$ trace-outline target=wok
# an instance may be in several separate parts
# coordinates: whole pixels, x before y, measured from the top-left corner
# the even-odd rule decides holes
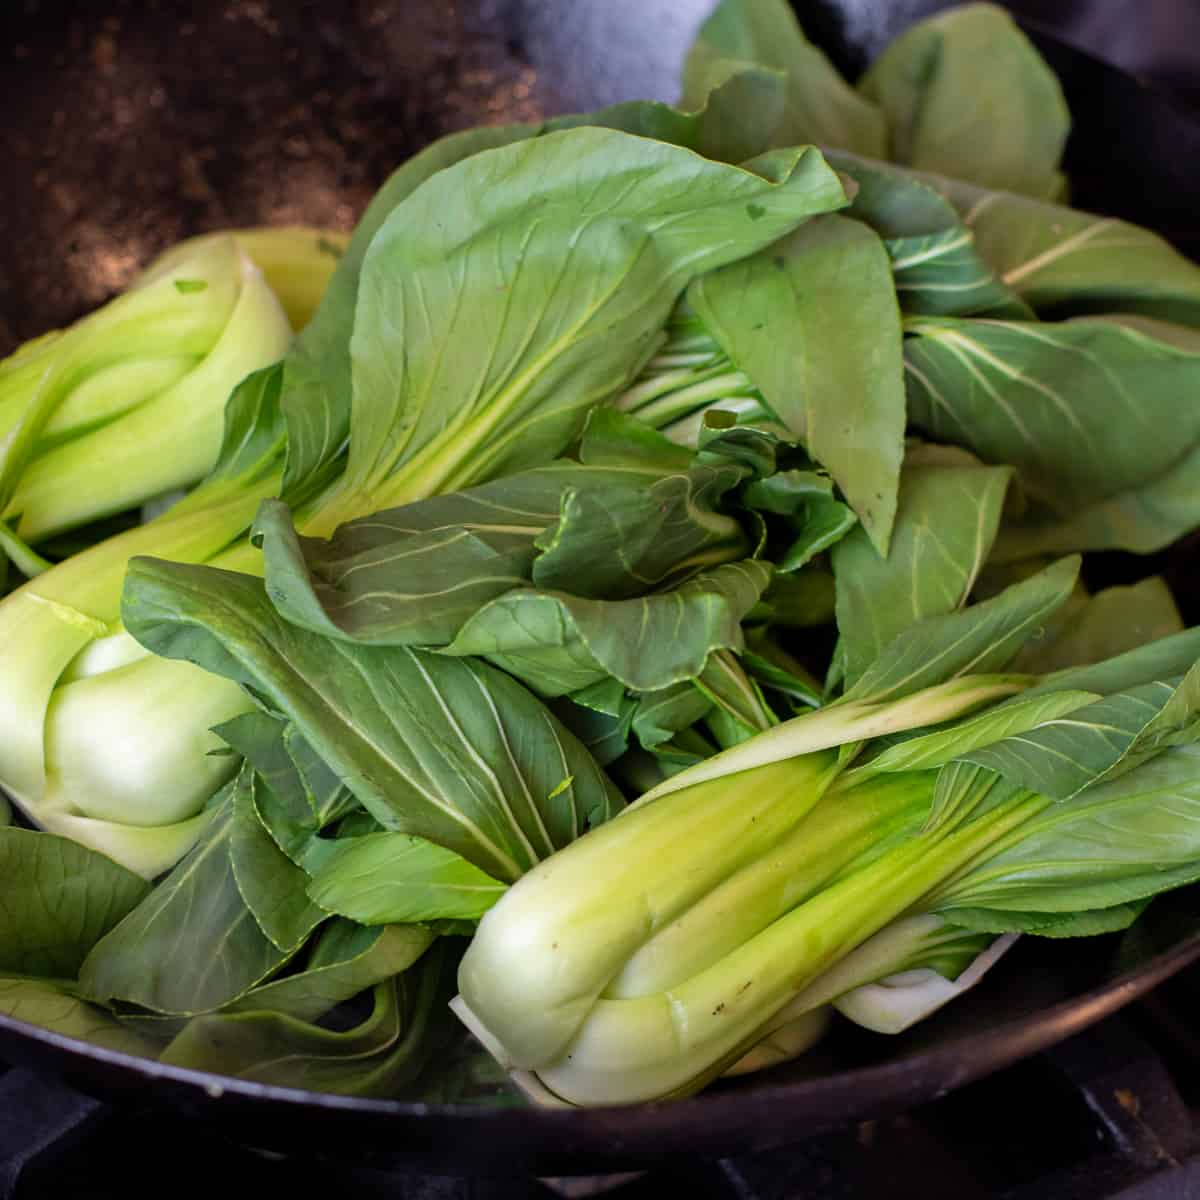
[[[188,234],[234,225],[300,222],[348,228],[390,168],[436,135],[480,121],[516,120],[640,95],[672,99],[681,56],[708,0],[467,0],[442,6],[391,0],[349,0],[344,4],[250,0],[191,5],[24,0],[0,14],[0,147],[8,174],[0,200],[0,352],[101,302],[159,250]],[[1192,888],[1157,901],[1130,933],[1061,944],[1025,939],[970,996],[904,1036],[886,1038],[843,1027],[805,1060],[681,1101],[583,1112],[341,1098],[219,1078],[114,1053],[0,1016],[0,1056],[52,1072],[91,1094],[177,1110],[265,1149],[352,1157],[357,1163],[470,1171],[562,1173],[622,1169],[685,1154],[721,1155],[769,1148],[857,1119],[887,1115],[946,1092],[1058,1041],[1139,997],[1200,956],[1200,894]],[[1029,30],[1061,78],[1076,120],[1067,158],[1075,204],[1154,226],[1195,258],[1200,255],[1200,124],[1187,109],[1031,25]],[[801,7],[807,29],[851,72],[903,23],[934,5],[814,1]],[[1191,623],[1200,620],[1200,550],[1194,537],[1149,561],[1105,554],[1089,563],[1094,583],[1162,569],[1169,577]],[[1081,18],[1103,6],[1074,3],[1061,12]]]

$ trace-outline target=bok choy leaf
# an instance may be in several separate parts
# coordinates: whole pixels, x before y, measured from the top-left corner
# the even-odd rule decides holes
[[[187,659],[245,685],[291,723],[385,829],[426,838],[453,850],[496,879],[509,880],[620,808],[619,794],[575,738],[518,683],[485,664],[399,647],[364,646],[312,635],[278,617],[260,579],[229,572],[139,558],[129,569],[123,613],[126,626],[143,644],[165,657]]]

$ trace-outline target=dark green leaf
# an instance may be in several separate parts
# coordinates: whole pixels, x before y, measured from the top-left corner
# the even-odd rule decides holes
[[[1079,570],[1078,556],[1061,560],[1027,580],[1013,585],[997,596],[952,613],[926,618],[891,641],[844,695],[845,700],[876,702],[901,698],[923,688],[970,674],[984,674],[1001,669],[1014,657],[1031,633],[1070,596]]]
[[[1033,311],[999,278],[994,268],[979,252],[972,233],[953,205],[933,186],[912,173],[841,151],[830,151],[829,161],[859,184],[847,214],[867,223],[879,234],[890,257],[897,295],[903,312],[916,314],[1001,317],[1011,319],[1032,319]]]
[[[837,620],[847,687],[852,686],[896,637],[925,618],[952,613],[964,607],[995,539],[1011,474],[1010,468],[966,463],[962,465],[922,465],[917,460],[904,468],[891,547],[886,558],[881,558],[864,532],[854,530],[832,548],[832,562],[837,585]]]
[[[247,797],[253,801],[254,816],[278,848],[294,863],[309,870],[327,850],[328,843],[317,835],[359,803],[325,766],[290,724],[262,712],[249,712],[221,726],[215,731],[244,756],[256,773]],[[317,776],[321,792],[314,791],[309,776]],[[302,772],[299,762],[303,762],[307,770]]]
[[[607,766],[625,753],[632,727],[632,721],[638,703],[616,679],[605,679],[594,685],[559,699],[552,704],[553,711],[582,743],[601,766]]]
[[[139,559],[130,565],[124,604],[125,626],[149,648],[168,657],[185,657],[255,688],[289,719],[308,743],[385,828],[428,838],[460,854],[494,876],[509,880],[615,811],[620,802],[614,788],[576,740],[522,686],[486,665],[424,653],[404,647],[370,647],[315,636],[282,620],[271,606],[261,580],[213,569]]]
[[[566,594],[528,590],[513,592],[491,603],[468,621],[445,653],[483,656],[549,697],[572,692],[611,676],[633,691],[654,691],[700,674],[713,651],[742,647],[741,620],[758,599],[771,576],[771,565],[755,560],[724,564],[697,576],[664,593],[623,601],[591,601]]]
[[[4,825],[0,830],[0,877],[3,881],[3,899],[0,903],[0,973],[73,978],[93,945],[138,905],[150,890],[146,881],[102,855],[64,837]]]
[[[328,916],[328,911],[312,903],[304,894],[308,875],[279,848],[259,818],[253,793],[254,783],[252,778],[247,786],[240,786],[234,792],[232,826],[229,850],[233,874],[240,892],[261,930],[279,950],[289,953],[298,949],[315,927]]]
[[[1192,350],[1182,349],[1166,338],[1101,319],[1078,319],[1057,324],[921,318],[912,321],[905,349],[910,420],[935,438],[967,446],[986,461],[1012,464],[1025,491],[1038,505],[1025,519],[1032,524],[1077,521],[1079,510],[1155,484],[1200,445],[1200,407],[1186,403],[1200,364],[1200,337]],[[1127,539],[1116,529],[1117,539],[1106,544],[1085,543],[1077,548],[1147,548],[1138,537]],[[1194,525],[1200,515],[1199,505],[1177,534]],[[1169,426],[1171,438],[1160,435]]]
[[[896,161],[998,189],[1054,200],[1061,192],[1064,180],[1058,169],[1071,117],[1055,74],[1003,9],[990,4],[968,4],[920,21],[890,43],[859,82],[859,91],[882,108],[890,128],[890,156]]]
[[[747,649],[741,654],[741,660],[748,674],[761,685],[786,697],[795,704],[810,708],[819,707],[822,702],[822,686],[809,671],[776,643],[767,630],[754,630],[747,633]]]
[[[769,121],[773,145],[815,143],[848,148],[873,157],[884,156],[886,140],[883,114],[851,89],[825,55],[807,40],[786,0],[722,0],[702,27],[684,67],[683,100],[686,106],[697,107],[714,88],[752,63],[780,71],[786,82],[782,112],[776,107],[746,111],[745,121]]]
[[[102,1009],[76,997],[69,987],[41,979],[0,976],[0,1013],[67,1037],[78,1039],[109,1050],[152,1058],[156,1057],[161,1043],[124,1025]]]
[[[749,615],[748,620],[786,628],[808,628],[826,624],[835,617],[835,583],[833,575],[829,571],[813,565],[797,572],[776,572],[762,598]]]
[[[766,251],[699,278],[689,290],[689,300],[726,353],[751,378],[770,407],[805,444],[812,457],[829,471],[880,552],[886,552],[894,517],[905,426],[900,324],[888,257],[877,235],[861,223],[830,215],[813,221]]]
[[[375,987],[373,1012],[357,1026],[339,1033],[279,1013],[264,1011],[196,1017],[162,1053],[162,1062],[280,1086],[358,1096],[394,1096],[398,1089],[416,1078],[453,1029],[445,1007],[453,992],[455,957],[443,944],[432,949],[407,972]]]
[[[191,1014],[213,1010],[237,998],[279,968],[287,958],[262,932],[236,883],[230,853],[234,823],[234,795],[237,788],[247,786],[247,771],[224,789],[202,839],[156,888],[92,949],[79,972],[83,993],[97,1001],[123,1000],[164,1014]]]
[[[318,935],[312,955],[304,970],[255,987],[225,1008],[226,1012],[273,1012],[304,1021],[316,1021],[338,1005],[366,989],[408,969],[432,944],[435,936],[423,925],[400,925],[368,927],[334,917]]]
[[[632,729],[640,744],[645,750],[656,750],[706,716],[712,707],[712,701],[690,681],[684,681],[658,691],[646,693],[638,697],[637,707],[633,715]]]
[[[564,590],[586,598],[616,600],[632,598],[652,589],[663,588],[699,572],[746,555],[747,541],[736,521],[715,511],[723,496],[744,476],[734,465],[708,467],[696,465],[689,473],[658,480],[645,489],[598,489],[587,486],[565,492],[558,523],[537,540],[541,553],[533,565],[532,578],[537,588]]]

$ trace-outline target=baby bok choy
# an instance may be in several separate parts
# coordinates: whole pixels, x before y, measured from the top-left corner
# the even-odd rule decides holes
[[[88,548],[23,584],[0,602],[0,637],[5,665],[0,721],[4,732],[0,760],[5,790],[37,825],[87,845],[148,878],[172,864],[201,832],[203,802],[233,770],[232,762],[208,756],[218,743],[208,727],[242,710],[245,701],[236,686],[208,678],[191,664],[154,662],[122,630],[119,604],[129,558],[148,551],[187,562],[205,562],[242,537],[261,499],[278,493],[282,470],[283,429],[278,405],[280,371],[274,366],[245,379],[229,400],[225,438],[218,462],[206,480],[167,512],[140,526]],[[178,722],[171,707],[180,692],[187,694],[194,723]]]
[[[812,147],[776,152],[741,168],[715,162],[683,148],[613,130],[580,127],[484,151],[430,176],[397,204],[363,245],[349,247],[331,289],[332,307],[317,316],[261,412],[282,410],[287,433],[286,499],[303,535],[327,535],[346,521],[439,492],[454,491],[554,459],[574,441],[591,409],[625,387],[651,353],[676,297],[694,275],[757,251],[811,216],[846,204],[841,181]],[[36,822],[72,835],[90,830],[77,816],[125,828],[173,827],[194,819],[228,766],[205,758],[211,725],[253,705],[233,684],[194,673],[185,685],[180,664],[157,661],[121,634],[114,600],[128,554],[114,547],[108,560],[113,586],[100,603],[82,602],[86,565],[53,582],[53,653],[30,664],[37,686],[13,672],[4,677],[4,706],[22,737],[6,737],[0,753],[0,777]],[[345,313],[348,302],[355,316],[339,350],[350,369],[353,400],[347,441],[327,443],[325,456],[308,452],[337,422],[335,388],[289,391],[290,371]],[[256,460],[253,488],[239,489],[220,543],[191,554],[143,532],[136,551],[261,575],[262,555],[239,534],[251,524],[244,502],[279,493]],[[106,851],[147,874],[171,864],[171,855],[123,856],[120,837],[106,842]],[[14,637],[29,638],[16,606],[37,606],[33,590],[0,606]],[[248,419],[240,435],[278,447],[273,433]],[[151,759],[155,768],[135,776],[129,765]]]
[[[961,677],[913,691],[925,661],[958,656],[985,629],[1000,635],[1023,624],[1019,610],[1032,596],[1028,582],[962,613],[922,623],[898,638],[841,701],[776,727],[663,782],[611,821],[533,868],[486,913],[460,967],[458,1015],[533,1094],[552,1102],[611,1104],[682,1095],[696,1090],[759,1048],[767,1062],[830,1001],[878,1028],[899,1028],[949,996],[918,997],[916,1012],[892,1013],[865,989],[915,966],[956,975],[998,935],[1023,931],[1059,937],[1121,929],[1135,917],[1149,896],[1200,877],[1200,668],[1194,631],[1022,688],[1020,677]]]
[[[6,549],[27,574],[38,570],[36,559],[21,547],[197,482],[212,468],[221,445],[224,404],[233,388],[250,373],[281,358],[291,338],[288,319],[263,274],[233,236],[214,235],[178,245],[150,266],[129,290],[71,326],[29,342],[0,364],[0,425],[5,447],[0,466],[0,507]]]

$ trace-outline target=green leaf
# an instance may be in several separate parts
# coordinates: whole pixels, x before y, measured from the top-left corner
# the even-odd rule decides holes
[[[829,471],[881,554],[887,550],[895,509],[905,425],[900,326],[888,257],[877,235],[859,222],[830,216],[814,220],[767,251],[701,277],[689,290],[688,299],[728,356],[751,378],[770,407],[805,444],[812,457]]]
[[[1070,114],[1055,74],[1005,11],[989,4],[969,4],[918,22],[890,43],[860,80],[859,92],[882,108],[890,128],[890,156],[895,161],[995,188],[1052,200],[1061,192],[1064,180],[1058,169],[1070,124]]]
[[[654,691],[700,674],[713,651],[742,647],[741,620],[758,599],[771,576],[771,566],[756,559],[722,565],[694,577],[667,592],[623,601],[593,601],[561,593],[522,590],[494,600],[466,623],[445,654],[483,656],[549,697],[572,692],[611,676],[633,691]]]
[[[391,175],[372,197],[340,259],[313,319],[295,339],[284,361],[284,399],[289,437],[285,491],[287,495],[323,474],[343,452],[350,425],[352,387],[350,343],[363,260],[368,247],[390,213],[428,178],[476,153],[536,135],[538,125],[481,126],[443,137],[409,159]]]
[[[349,432],[352,397],[350,344],[363,261],[369,245],[392,211],[434,175],[478,153],[580,125],[601,126],[674,143],[721,162],[741,163],[770,148],[771,112],[782,106],[782,83],[772,71],[743,70],[709,93],[705,106],[696,113],[684,113],[663,104],[635,101],[591,113],[562,116],[543,124],[486,125],[446,135],[406,161],[381,186],[366,209],[340,259],[313,320],[297,336],[286,358],[285,390],[289,435],[286,492],[289,496],[336,465]],[[746,113],[755,113],[756,121],[746,121]]]
[[[1200,749],[1194,745],[1171,748],[1117,778],[1085,788],[1074,797],[1052,805],[1014,830],[981,864],[947,887],[938,907],[952,917],[954,906],[1040,912],[1075,912],[1124,905],[1200,877]]]
[[[282,620],[269,603],[262,581],[233,573],[139,558],[130,566],[123,611],[127,628],[149,648],[165,657],[184,657],[254,688],[293,723],[304,739],[386,829],[425,837],[458,853],[495,877],[509,880],[615,811],[621,803],[613,787],[579,744],[522,686],[486,665],[398,647],[370,647],[315,636]],[[564,791],[555,791],[567,776],[574,781]]]
[[[698,572],[744,556],[750,548],[736,520],[715,511],[726,493],[743,478],[744,472],[732,464],[694,467],[685,475],[669,476],[641,489],[594,488],[587,483],[564,493],[559,521],[537,540],[541,553],[533,564],[532,579],[537,588],[568,591],[586,598],[616,600],[632,598],[652,589],[666,588]]]
[[[329,843],[318,836],[322,830],[359,804],[337,778],[324,779],[320,796],[315,792],[296,761],[300,759],[309,766],[309,774],[318,774],[328,769],[311,767],[314,753],[287,722],[258,711],[247,713],[218,727],[215,732],[246,757],[256,774],[247,795],[253,806],[253,815],[277,847],[295,864],[308,870],[327,852]]]
[[[445,1007],[452,994],[455,957],[444,945],[438,945],[402,975],[375,986],[372,1013],[352,1029],[336,1032],[280,1013],[264,1011],[196,1017],[161,1054],[161,1062],[279,1086],[347,1095],[389,1097],[415,1078],[438,1051],[453,1028]]]
[[[1155,479],[1098,503],[1086,506],[1065,517],[1026,521],[1004,527],[997,542],[997,561],[1014,561],[1041,554],[1057,554],[1072,548],[1095,549],[1122,547],[1136,553],[1149,554],[1163,549],[1195,526],[1197,518],[1196,496],[1200,493],[1200,445],[1195,446]]]
[[[308,896],[320,906],[368,926],[447,919],[477,920],[505,892],[507,885],[492,878],[456,854],[421,838],[395,833],[382,833],[340,840],[309,882]]]
[[[1078,556],[1061,560],[1027,580],[1014,584],[993,598],[944,615],[928,617],[894,638],[844,695],[842,700],[879,702],[899,698],[947,680],[998,670],[1011,660],[1034,630],[1067,599],[1073,589],[1079,568]]]
[[[1006,192],[992,191],[958,180],[925,173],[918,178],[945,196],[954,206],[973,233],[977,250],[1007,284],[1044,319],[1108,312],[1134,313],[1191,326],[1200,325],[1200,267],[1179,253],[1159,235],[1129,223]]]
[[[954,907],[952,913],[954,922],[971,929],[989,933],[1026,932],[1036,936],[1056,938],[1090,936],[1125,930],[1138,918],[1146,906],[1146,901],[1136,901],[1099,909],[1076,912],[1042,912],[1008,911],[998,909]]]
[[[1005,317],[1011,319],[1032,317],[1032,311],[1009,293],[978,254],[968,231],[958,228],[951,228],[932,235],[886,239],[884,244],[891,259],[898,299],[904,312],[914,314]]]
[[[738,740],[779,724],[778,719],[766,703],[755,681],[743,668],[737,657],[728,651],[721,650],[711,656],[703,671],[696,679],[695,686],[712,702],[714,709],[720,711],[743,731]],[[714,714],[710,713],[708,719],[711,726]]]
[[[1181,680],[1153,682],[1098,699],[1068,715],[1050,720],[1021,735],[1004,739],[961,756],[963,760],[987,769],[1020,786],[1059,799],[1067,799],[1095,783],[1134,765],[1139,758],[1181,738],[1189,741],[1200,727],[1200,662]]]
[[[69,987],[40,979],[0,976],[0,1013],[70,1038],[78,1039],[113,1051],[151,1058],[157,1057],[160,1043],[123,1025],[102,1009],[88,1003],[74,995]]]
[[[542,512],[514,507],[513,489],[501,483],[421,501],[343,524],[329,540],[298,536],[288,509],[277,502],[263,503],[253,530],[262,545],[268,590],[277,608],[289,621],[319,633],[369,642],[441,643],[451,638],[465,619],[488,600],[528,581],[536,535],[555,518],[557,507]],[[552,491],[541,499],[546,507],[558,497]]]
[[[920,318],[912,320],[905,348],[910,420],[934,438],[967,446],[986,461],[1010,463],[1036,508],[1027,518],[1031,523],[1076,520],[1079,510],[1156,483],[1200,444],[1200,411],[1185,401],[1200,363],[1200,339],[1193,350],[1182,349],[1165,338],[1102,319],[1078,319],[1056,324]],[[1129,548],[1120,532],[1105,548]],[[1196,523],[1200,510],[1194,509],[1186,528]],[[1173,430],[1170,439],[1160,436],[1166,426]]]
[[[785,102],[785,81],[778,72],[747,66],[732,73],[704,96],[702,105],[688,105],[696,111],[684,111],[659,102],[627,101],[589,113],[563,115],[550,119],[543,128],[545,133],[591,125],[663,141],[695,151],[703,157],[726,163],[743,163],[781,143],[772,137],[782,115]]]
[[[788,628],[809,628],[826,624],[834,619],[836,598],[834,577],[829,571],[811,564],[803,570],[788,572],[777,571],[762,598],[749,615],[748,620],[765,623],[770,626]]]
[[[832,479],[816,471],[788,468],[752,482],[742,489],[741,502],[752,510],[784,516],[788,519],[782,523],[788,543],[782,553],[773,556],[777,571],[796,572],[843,538],[858,523],[854,511],[834,498]]]
[[[730,462],[691,466],[682,472],[644,462],[589,464],[561,461],[460,492],[429,498],[346,523],[328,540],[297,535],[288,507],[276,501],[263,502],[253,531],[263,548],[267,590],[283,617],[315,632],[373,644],[441,645],[451,640],[468,618],[489,601],[517,587],[566,585],[575,595],[618,600],[681,580],[707,566],[743,556],[749,547],[736,521],[715,511],[723,496],[744,477],[744,470]]]
[[[864,532],[853,531],[833,547],[831,559],[837,586],[837,621],[847,687],[852,687],[896,637],[924,619],[956,612],[964,607],[995,540],[1012,471],[1006,467],[986,467],[978,464],[924,465],[917,461],[907,464],[902,473],[896,521],[888,557],[882,559]]]
[[[214,466],[204,481],[170,510],[175,515],[212,503],[220,489],[237,489],[259,479],[274,476],[286,442],[287,433],[282,410],[283,365],[277,363],[249,375],[234,389],[225,406],[222,444]]]
[[[399,925],[366,927],[335,917],[322,929],[305,969],[255,987],[225,1007],[224,1012],[275,1012],[303,1021],[315,1021],[360,992],[406,970],[424,954],[436,937],[425,925]]]
[[[73,978],[93,945],[138,905],[150,890],[146,881],[100,854],[63,837],[4,825],[0,830],[0,876],[3,880],[4,899],[0,906],[0,973]]]
[[[1099,698],[1093,693],[1075,690],[1049,693],[1032,697],[1024,695],[930,732],[906,738],[885,746],[862,766],[851,772],[851,776],[911,770],[925,770],[940,767],[954,759],[999,740],[1037,730],[1042,724],[1080,709]]]
[[[756,629],[747,632],[747,649],[741,654],[741,660],[748,674],[761,685],[782,695],[806,708],[820,707],[822,700],[821,685],[808,670],[779,645],[766,630]]]
[[[560,699],[551,706],[556,715],[582,743],[600,766],[607,766],[626,752],[637,702],[616,679],[607,679]]]
[[[885,126],[882,113],[852,90],[821,50],[807,40],[786,0],[721,0],[701,29],[684,65],[683,103],[690,107],[696,107],[713,88],[752,63],[782,72],[786,82],[784,110],[749,110],[746,116],[772,122],[772,145],[791,145],[809,142],[849,148],[873,157],[885,156]]]
[[[655,750],[705,717],[712,708],[712,701],[690,681],[684,681],[656,691],[649,692],[639,696],[632,722],[632,729],[640,745],[647,750]]]
[[[718,164],[667,144],[604,129],[578,128],[483,152],[437,174],[396,208],[379,230],[364,260],[352,341],[354,408],[344,489],[322,518],[336,527],[339,513],[359,514],[368,495],[374,509],[470,485],[553,458],[577,435],[589,408],[622,390],[648,357],[676,296],[692,277],[767,246],[810,216],[845,204],[841,182],[813,148],[775,152],[742,168]],[[403,357],[389,352],[399,337],[407,348]]]
[[[1084,599],[1078,609],[1070,614],[1064,623],[1044,638],[1032,637],[1013,664],[1016,670],[1042,674],[1103,661],[1183,630],[1183,623],[1169,587],[1160,576],[1152,576],[1131,585],[1110,587]]]
[[[232,869],[239,891],[262,931],[279,950],[289,953],[298,949],[312,932],[328,915],[328,911],[312,903],[305,895],[307,876],[278,846],[259,819],[253,794],[254,780],[250,779],[235,789],[229,851]]]
[[[1058,690],[1079,689],[1107,695],[1134,689],[1142,685],[1185,675],[1200,658],[1200,629],[1193,628],[1141,646],[1105,661],[1088,666],[1070,668],[1050,674],[1028,692],[1030,696]]]
[[[931,184],[915,174],[842,151],[830,151],[827,160],[859,185],[846,214],[866,223],[879,234],[890,257],[897,295],[902,311],[914,314],[1001,317],[1011,319],[1032,319],[1034,311],[1003,282],[975,244],[974,235],[951,202]]]
[[[188,1015],[213,1010],[237,998],[279,968],[288,957],[265,936],[237,885],[231,857],[234,822],[234,797],[239,779],[223,789],[205,833],[188,855],[114,928],[95,945],[80,968],[80,987],[89,998],[103,1002],[122,1000],[161,1013]]]

